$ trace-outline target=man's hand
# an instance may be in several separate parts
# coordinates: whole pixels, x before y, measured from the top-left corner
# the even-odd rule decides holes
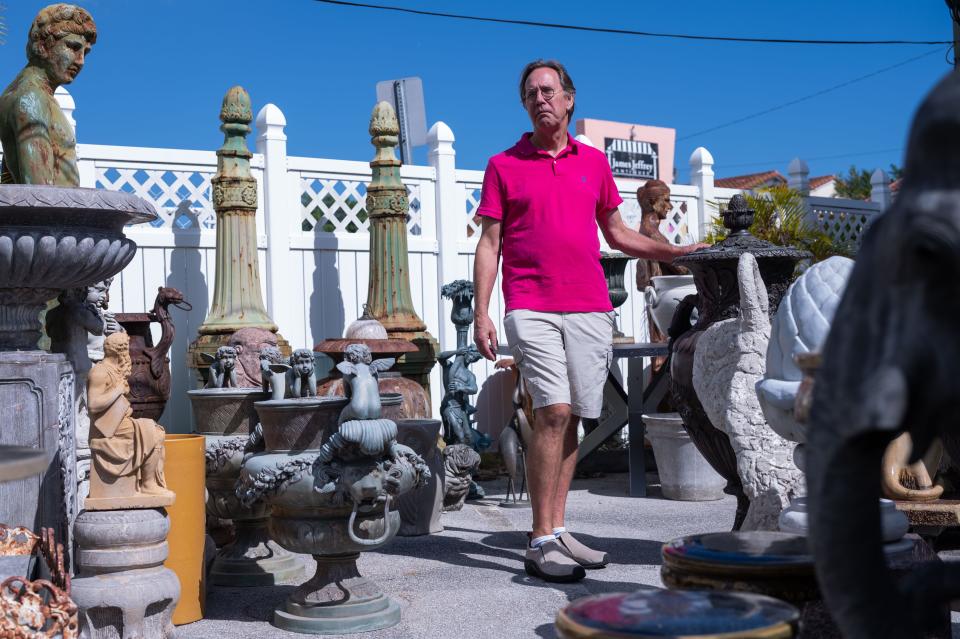
[[[686,245],[679,247],[682,251],[682,255],[686,255],[693,252],[701,249],[708,248],[712,245],[700,242],[694,244]]]
[[[496,357],[496,353],[498,349],[498,343],[496,329],[491,319],[486,315],[476,314],[474,325],[474,340],[481,355],[489,360],[494,361]]]

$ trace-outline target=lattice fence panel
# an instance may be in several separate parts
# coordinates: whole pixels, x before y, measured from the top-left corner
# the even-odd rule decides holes
[[[875,215],[857,211],[820,209],[814,208],[813,217],[817,226],[836,241],[858,248],[866,229],[872,221]]]
[[[159,169],[97,167],[95,188],[132,193],[152,202],[160,217],[150,224],[156,228],[191,229],[213,229],[217,222],[211,199],[211,182],[214,172],[182,171]]]
[[[481,217],[476,213],[481,197],[481,190],[480,185],[475,185],[465,184],[465,200],[467,221],[466,224],[466,236],[469,238],[479,235],[482,229]]]
[[[689,243],[688,212],[688,205],[686,200],[680,199],[671,200],[672,209],[665,219],[661,221],[660,232],[672,243],[679,245]],[[641,210],[635,196],[631,193],[620,193],[624,201],[619,208],[624,223],[631,228],[639,228],[641,221]]]
[[[332,178],[321,178],[305,177],[300,179],[301,189],[301,229],[308,232],[329,233],[341,232],[346,233],[367,232],[369,227],[368,215],[365,206],[367,183],[363,181]],[[421,185],[416,183],[406,185],[409,202],[407,221],[408,230],[413,235],[418,236],[422,234]]]

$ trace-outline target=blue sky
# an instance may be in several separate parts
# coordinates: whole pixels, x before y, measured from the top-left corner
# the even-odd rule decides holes
[[[565,62],[577,86],[577,116],[677,128],[679,138],[790,101],[926,53],[931,55],[830,93],[723,129],[679,140],[676,159],[679,181],[687,181],[687,158],[698,145],[711,150],[719,177],[785,167],[795,155],[807,159],[813,175],[842,172],[852,163],[870,169],[901,162],[912,112],[928,90],[949,70],[944,46],[811,46],[677,41],[470,22],[326,5],[307,0],[91,0],[77,2],[91,11],[101,33],[83,72],[69,89],[76,99],[80,143],[215,149],[222,140],[216,115],[224,92],[239,83],[250,92],[256,110],[271,101],[286,113],[289,154],[369,161],[373,154],[366,131],[377,81],[413,75],[423,78],[428,125],[442,119],[455,131],[458,167],[482,170],[488,157],[511,145],[530,126],[517,96],[517,75],[527,60],[551,56]],[[810,1],[668,2],[443,2],[439,0],[378,0],[379,4],[495,17],[642,30],[714,35],[832,39],[902,39],[949,40],[952,36],[948,12],[942,0]],[[25,62],[24,49],[29,22],[46,1],[1,0],[9,33],[0,49],[0,82],[9,83]],[[418,165],[427,161],[422,147],[414,152]]]

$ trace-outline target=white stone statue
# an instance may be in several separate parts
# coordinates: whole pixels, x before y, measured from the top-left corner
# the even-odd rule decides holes
[[[794,443],[786,440],[768,427],[757,397],[756,384],[763,377],[771,326],[768,315],[768,299],[755,256],[745,252],[740,258],[738,268],[740,296],[740,317],[714,323],[701,336],[694,356],[693,385],[699,399],[712,424],[727,434],[737,458],[738,473],[750,505],[741,530],[777,530],[779,514],[789,500],[803,491],[803,475],[793,462]]]
[[[801,448],[805,440],[805,425],[798,423],[793,414],[797,393],[803,375],[795,360],[796,355],[819,351],[825,341],[837,307],[853,267],[853,260],[838,255],[810,266],[790,287],[779,306],[773,322],[766,357],[766,373],[756,386],[759,403],[770,427],[786,439],[799,443],[794,456],[798,467],[803,468]]]

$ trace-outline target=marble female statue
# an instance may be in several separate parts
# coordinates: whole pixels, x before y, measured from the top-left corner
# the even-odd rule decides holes
[[[164,458],[164,429],[152,420],[132,417],[127,378],[133,369],[129,351],[129,336],[125,333],[114,333],[106,338],[104,345],[104,360],[91,369],[88,378],[88,408],[91,422],[90,445],[93,459],[89,497],[85,501],[86,510],[103,510],[168,506],[174,502],[174,493],[167,489],[163,472]]]
[[[82,69],[86,57],[97,38],[97,30],[90,14],[82,8],[66,4],[54,4],[40,10],[32,24],[28,36],[27,53],[28,63],[0,96],[0,139],[4,152],[0,173],[0,183],[79,186],[79,176],[76,160],[76,141],[73,129],[53,95],[59,86],[71,83]]]

